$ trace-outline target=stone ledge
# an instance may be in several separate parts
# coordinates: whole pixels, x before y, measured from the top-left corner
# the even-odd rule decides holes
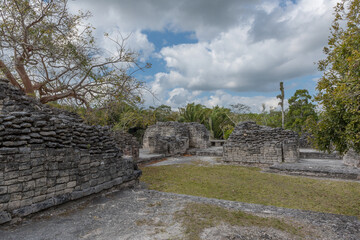
[[[339,162],[339,160],[320,160],[314,159],[312,160],[302,161],[298,163],[288,163],[276,164],[269,167],[270,171],[276,173],[281,172],[293,175],[300,175],[320,177],[337,178],[357,180],[360,180],[360,170],[353,167],[342,165],[344,166],[334,164]]]
[[[128,181],[123,181],[122,178],[116,179],[112,181],[102,185],[101,187],[95,187],[83,191],[79,191],[56,196],[38,203],[23,207],[12,211],[12,215],[5,211],[0,211],[0,224],[11,223],[12,219],[19,218],[15,221],[18,222],[23,217],[36,213],[43,210],[63,204],[67,202],[75,200],[105,191],[119,190],[121,189],[135,187],[138,183],[138,176],[136,177],[130,177]],[[78,193],[83,192],[80,194]]]

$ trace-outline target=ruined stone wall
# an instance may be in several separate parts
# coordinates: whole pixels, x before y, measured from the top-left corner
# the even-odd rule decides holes
[[[154,125],[148,127],[144,135],[143,142],[143,148],[149,150],[150,153],[156,153],[170,155],[179,154],[183,154],[190,148],[205,148],[210,147],[209,134],[206,128],[202,125],[198,123],[190,123],[168,122],[159,122]]]
[[[192,148],[198,148],[202,149],[207,148],[211,146],[210,140],[210,136],[208,131],[205,126],[199,123],[191,122],[193,123],[185,123],[186,126],[189,132],[189,147]]]
[[[0,80],[0,224],[9,221],[15,217],[21,217],[64,202],[104,190],[137,179],[141,173],[136,166],[131,158],[123,159],[121,152],[116,141],[112,136],[108,128],[103,127],[86,125],[77,115],[49,107],[24,94],[4,81]]]
[[[343,162],[346,166],[347,165],[355,167],[360,168],[360,154],[356,153],[353,149],[349,149],[347,153],[343,156]]]
[[[115,139],[115,140],[118,145],[118,146],[122,151],[124,156],[131,156],[134,160],[138,160],[139,156],[139,151],[140,145],[137,140],[134,136],[126,132],[122,131],[113,131],[112,134]]]
[[[278,128],[274,128],[256,125],[256,122],[243,122],[236,127],[224,145],[224,151],[223,160],[226,162],[251,163],[263,163],[294,162],[299,159],[299,153],[298,136],[295,132]]]

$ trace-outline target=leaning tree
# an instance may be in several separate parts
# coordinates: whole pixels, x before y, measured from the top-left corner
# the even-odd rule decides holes
[[[100,101],[105,100],[139,100],[138,90],[143,86],[141,82],[135,79],[130,71],[134,71],[150,66],[146,63],[141,66],[137,61],[137,54],[126,47],[126,38],[115,39],[105,35],[116,46],[112,52],[101,49],[96,44],[92,32],[94,28],[85,22],[90,16],[89,12],[74,14],[69,13],[67,0],[0,0],[0,75],[4,76],[15,86],[19,88],[29,95],[39,98],[42,103],[67,99],[71,100],[78,104],[89,106],[92,100]]]

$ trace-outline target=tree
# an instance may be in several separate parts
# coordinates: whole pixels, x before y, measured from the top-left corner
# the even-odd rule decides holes
[[[312,97],[306,89],[299,89],[301,90],[296,90],[295,94],[288,100],[289,108],[287,114],[286,128],[291,129],[299,133],[303,133],[306,127],[306,123],[309,118],[313,118],[316,122],[317,119],[317,115],[315,110],[315,106],[312,102]]]
[[[203,124],[210,132],[211,137],[217,139],[223,139],[225,136],[227,131],[231,131],[234,125],[233,121],[229,117],[230,113],[231,113],[230,109],[222,107],[216,106],[211,109],[204,106],[200,104],[190,103],[184,108],[179,108],[180,121],[185,122],[197,122]],[[227,135],[231,133],[228,132]]]
[[[250,112],[250,107],[246,105],[241,103],[236,103],[238,104],[231,104],[230,106],[232,110],[232,111],[228,116],[228,118],[232,121],[234,125],[236,125],[241,122],[250,120],[249,116]]]
[[[215,139],[222,139],[226,138],[227,133],[225,133],[229,130],[233,131],[232,130],[233,126],[234,128],[234,124],[232,121],[229,117],[230,111],[230,109],[222,107],[216,106],[212,108],[208,117],[208,122],[204,125],[209,129],[211,137]]]
[[[267,115],[266,125],[274,128],[281,127],[282,127],[282,112],[275,109],[271,107],[270,106],[270,110],[268,114]]]
[[[127,49],[125,45],[127,38],[115,39],[105,35],[116,47],[116,51],[110,54],[97,47],[92,33],[93,27],[83,23],[90,16],[89,12],[73,15],[68,12],[67,0],[0,0],[0,72],[15,86],[23,90],[26,94],[38,97],[42,103],[66,99],[72,99],[75,103],[89,105],[92,100],[98,101],[103,99],[110,100],[128,100],[139,101],[139,93],[136,91],[144,85],[135,79],[129,71],[142,69],[137,61],[137,54]]]
[[[170,106],[165,105],[161,105],[158,107],[150,107],[150,108],[153,112],[155,116],[156,122],[160,122],[175,121],[178,119],[178,114],[177,112],[173,112]]]
[[[331,151],[333,147],[341,153],[346,152],[349,148],[353,148],[360,153],[360,0],[343,0],[335,6],[335,17],[331,29],[331,34],[328,42],[328,46],[324,48],[324,53],[328,56],[323,60],[319,61],[318,66],[319,70],[324,72],[322,78],[318,81],[317,88],[319,92],[316,98],[323,108],[319,123],[313,129],[313,133],[317,146],[321,149]]]
[[[204,105],[192,103],[188,103],[185,108],[179,108],[180,120],[180,121],[185,122],[197,122],[203,124],[208,121],[207,120],[209,115],[210,109],[206,108]]]
[[[277,95],[277,98],[280,99],[279,105],[281,106],[282,122],[282,128],[284,128],[284,120],[285,116],[284,109],[284,101],[285,97],[284,92],[283,82],[280,82],[280,88],[281,94]]]

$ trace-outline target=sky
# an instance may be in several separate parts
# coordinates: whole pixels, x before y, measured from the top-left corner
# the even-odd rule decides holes
[[[130,36],[125,44],[129,48],[140,53],[139,61],[152,63],[152,68],[136,74],[139,80],[144,81],[153,94],[144,91],[145,106],[158,106],[165,103],[175,109],[193,102],[210,107],[218,105],[228,107],[232,104],[242,103],[250,106],[253,112],[260,112],[263,103],[268,108],[278,106],[279,83],[283,80],[285,88],[285,99],[291,97],[297,89],[307,89],[312,95],[316,94],[316,83],[322,72],[318,72],[316,63],[325,57],[321,49],[326,46],[333,17],[333,9],[337,0],[135,0],[74,0],[69,2],[70,10],[74,12],[79,10],[92,12],[92,17],[88,20],[96,29],[94,33],[100,46],[106,47],[107,43],[103,36],[105,31],[111,36]]]

